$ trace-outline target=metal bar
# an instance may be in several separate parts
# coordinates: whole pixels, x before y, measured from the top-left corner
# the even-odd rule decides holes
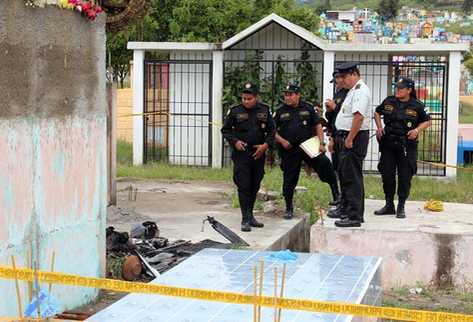
[[[144,71],[143,75],[144,79],[143,81],[144,85],[143,87],[145,92],[144,93],[143,97],[144,101],[143,103],[144,111],[148,113],[148,80],[149,64],[145,62],[144,63]],[[143,146],[143,162],[145,165],[148,161],[148,146],[147,129],[148,123],[147,116],[143,116],[143,141],[144,139]]]
[[[210,63],[213,61],[211,60],[185,60],[187,59],[179,60],[168,60],[152,59],[149,59],[145,60],[145,63],[150,63],[169,64],[203,64]]]
[[[156,127],[155,125],[156,117],[153,113],[152,117],[153,123],[152,131],[153,135],[152,142],[152,149],[153,161],[156,160],[156,152],[157,154],[156,147]],[[153,105],[152,103],[153,108],[153,112],[156,112],[156,65],[158,64],[153,64],[153,70],[152,77],[153,83],[152,81],[153,99]]]
[[[211,62],[208,67],[209,69],[209,93],[208,118],[209,122],[208,129],[208,136],[209,140],[208,145],[209,152],[208,153],[208,165],[212,167],[212,147],[213,143],[212,130],[212,125],[210,122],[212,121],[213,111],[212,97],[213,95],[213,75],[211,71],[213,70],[213,62]]]

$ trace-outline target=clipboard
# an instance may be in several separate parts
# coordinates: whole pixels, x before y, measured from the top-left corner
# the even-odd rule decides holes
[[[301,149],[311,158],[313,158],[317,157],[320,153],[320,141],[318,137],[313,137],[305,141],[300,144]]]

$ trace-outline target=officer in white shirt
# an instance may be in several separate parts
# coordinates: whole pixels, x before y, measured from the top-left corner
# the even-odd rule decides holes
[[[343,78],[344,86],[349,90],[338,114],[335,124],[337,130],[335,140],[337,147],[340,152],[339,161],[339,173],[342,197],[341,219],[335,222],[336,227],[360,227],[364,220],[363,216],[364,212],[364,186],[362,169],[363,163],[367,153],[370,123],[373,116],[373,112],[371,104],[371,94],[370,90],[361,78],[357,63],[349,62],[337,66],[336,70]]]

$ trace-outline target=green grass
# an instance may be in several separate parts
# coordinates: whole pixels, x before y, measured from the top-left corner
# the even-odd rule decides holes
[[[410,289],[414,287],[405,287],[395,288],[385,292],[383,296],[383,306],[398,307],[412,309],[460,313],[467,314],[473,314],[473,293],[469,290],[447,289],[437,289],[427,285],[418,284],[414,288],[421,288],[422,290],[420,294],[410,294]]]
[[[164,163],[154,163],[143,166],[135,167],[131,165],[132,155],[131,145],[124,142],[118,142],[117,155],[117,176],[165,180],[180,180],[217,181],[232,182],[232,168],[217,169],[198,167],[177,166]],[[413,177],[410,200],[425,200],[434,199],[446,202],[473,203],[473,191],[470,186],[473,181],[473,167],[468,171],[460,169],[456,181],[450,181],[424,177]],[[327,208],[327,204],[331,199],[330,187],[316,178],[308,177],[302,170],[298,185],[306,187],[307,191],[295,195],[295,205],[306,213],[310,213],[312,223],[319,218],[320,210]],[[262,183],[263,187],[267,190],[280,192],[282,185],[282,173],[279,167],[266,168],[266,173]],[[373,199],[384,199],[380,176],[365,176],[365,190],[366,198]],[[236,193],[231,196],[233,206],[238,208],[238,200]],[[258,210],[262,209],[262,205],[259,201],[255,207]],[[281,196],[278,203],[283,204]]]
[[[459,122],[463,124],[473,123],[473,104],[470,104],[464,101],[463,101],[461,102],[460,103],[460,111]]]
[[[132,165],[133,155],[133,149],[132,144],[127,142],[123,140],[117,140],[117,164],[118,166],[125,165]]]

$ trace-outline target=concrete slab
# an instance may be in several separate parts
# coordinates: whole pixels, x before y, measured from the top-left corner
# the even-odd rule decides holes
[[[277,258],[274,252],[258,252],[243,250],[231,250],[205,249],[153,280],[150,284],[170,285],[179,287],[251,294],[255,288],[252,270],[261,261],[265,261],[262,288],[262,295],[273,295],[275,285],[281,285],[281,274],[283,265],[288,265],[285,279],[284,296],[293,299],[303,299],[379,306],[382,302],[382,289],[379,283],[379,276],[381,259],[374,257],[333,256],[322,254],[292,253],[297,257],[293,260],[283,261]],[[157,321],[164,322],[173,321],[216,321],[220,322],[253,321],[253,306],[205,301],[145,294],[131,294],[86,320],[90,322]],[[313,321],[336,322],[351,322],[371,321],[375,319],[366,319],[338,314],[330,314],[285,310],[282,313],[282,321],[306,322]],[[274,308],[261,308],[261,322],[274,321]],[[273,273],[276,268],[279,273],[276,279]]]
[[[190,240],[195,242],[207,239],[223,242],[229,242],[206,223],[202,232],[202,222],[208,215],[213,217],[231,229],[250,244],[250,248],[256,250],[276,250],[288,248],[299,251],[308,251],[309,237],[309,219],[307,215],[297,215],[294,219],[289,221],[282,218],[282,213],[276,211],[268,213],[256,212],[255,217],[266,225],[263,229],[255,229],[251,232],[245,233],[240,231],[241,215],[239,209],[231,207],[231,196],[234,191],[234,185],[225,183],[193,182],[172,182],[148,180],[141,180],[137,181],[122,181],[118,183],[118,207],[126,209],[129,215],[124,215],[117,211],[110,213],[107,219],[107,224],[112,225],[119,230],[129,231],[133,224],[148,220],[156,221],[159,227],[161,236],[174,239]],[[131,185],[137,192],[137,201],[128,201],[129,192],[127,188]]]
[[[383,287],[396,287],[404,285],[414,285],[419,282],[444,287],[464,285],[473,281],[473,250],[471,246],[473,242],[473,204],[462,204],[444,203],[445,211],[440,213],[429,212],[423,209],[424,202],[409,201],[406,207],[407,219],[397,219],[393,216],[373,216],[373,211],[383,205],[385,201],[371,200],[366,200],[365,224],[360,228],[343,229],[335,227],[334,220],[326,218],[311,227],[311,252],[321,252],[339,255],[364,256],[378,256],[383,258],[383,273],[382,277]]]

